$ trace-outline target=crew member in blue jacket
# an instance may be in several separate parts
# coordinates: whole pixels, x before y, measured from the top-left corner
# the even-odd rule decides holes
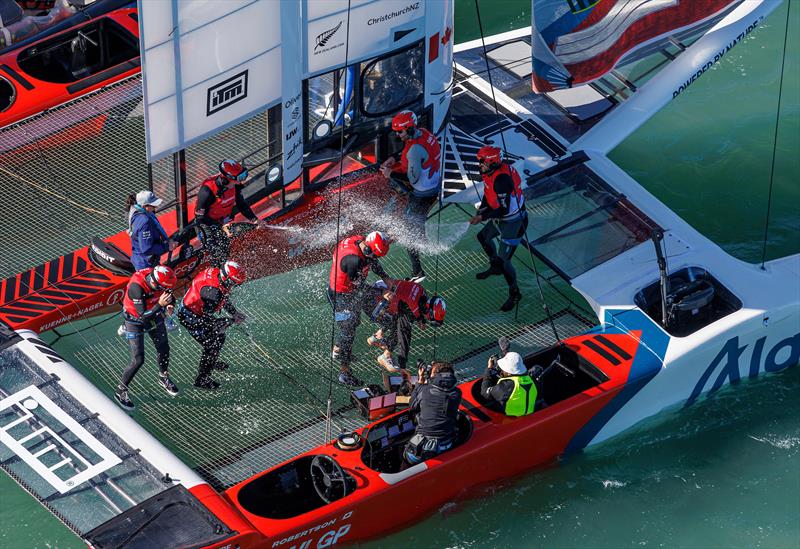
[[[158,265],[163,254],[175,247],[175,243],[170,241],[155,214],[156,209],[162,204],[163,200],[159,198],[151,191],[144,190],[135,195],[130,195],[127,202],[129,231],[132,246],[131,261],[136,271]]]

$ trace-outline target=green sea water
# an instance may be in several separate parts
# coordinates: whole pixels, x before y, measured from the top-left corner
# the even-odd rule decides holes
[[[729,388],[681,413],[666,413],[588,452],[568,459],[556,467],[531,473],[446,505],[427,520],[368,546],[389,547],[800,547],[800,369],[795,369]],[[761,261],[786,10],[785,4],[778,8],[762,27],[616,149],[611,158],[682,217],[736,257],[752,262]],[[800,7],[792,3],[767,248],[767,260],[800,251]],[[5,475],[0,475],[0,548],[83,547],[81,542]],[[530,1],[483,1],[480,8],[485,32],[490,35],[529,24]],[[478,37],[473,0],[456,1],[456,37],[459,42]],[[486,467],[503,467],[502,461]]]

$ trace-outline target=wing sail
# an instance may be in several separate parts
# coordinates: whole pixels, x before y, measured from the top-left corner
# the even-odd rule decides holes
[[[612,70],[622,57],[648,43],[697,25],[735,4],[737,0],[608,0],[532,0],[532,49],[533,65],[532,84],[535,91],[544,92],[571,87],[593,81]]]

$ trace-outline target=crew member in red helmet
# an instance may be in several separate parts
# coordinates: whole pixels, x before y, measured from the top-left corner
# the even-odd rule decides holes
[[[420,243],[425,242],[425,224],[430,208],[439,196],[441,185],[441,148],[436,136],[425,128],[418,127],[417,117],[413,112],[405,110],[400,112],[393,118],[391,126],[396,135],[405,144],[398,162],[394,157],[389,157],[381,166],[381,173],[391,181],[392,186],[396,191],[408,194],[408,204],[405,212],[408,228],[407,240],[411,243]],[[411,263],[412,276],[421,280],[425,275],[419,256],[419,250],[412,244],[406,247]]]
[[[511,165],[503,161],[501,149],[491,146],[485,146],[478,150],[477,155],[484,185],[484,194],[476,215],[469,220],[472,225],[488,221],[476,236],[491,262],[488,270],[476,274],[477,279],[482,280],[494,275],[503,274],[509,288],[509,297],[501,307],[502,311],[511,311],[522,298],[517,282],[516,272],[511,261],[517,247],[525,236],[528,224],[528,217],[525,204],[520,175]],[[499,252],[494,242],[496,238],[500,239]]]
[[[364,301],[368,298],[370,286],[367,282],[368,275],[371,270],[388,284],[391,280],[383,269],[378,260],[389,252],[390,240],[381,232],[373,231],[366,236],[356,235],[348,237],[339,242],[334,250],[329,279],[328,298],[333,308],[337,331],[332,357],[340,362],[340,372],[338,379],[341,384],[349,386],[359,386],[362,382],[349,370],[352,359],[352,346],[360,319]]]
[[[258,219],[243,196],[242,190],[249,174],[248,170],[240,163],[234,160],[223,160],[219,165],[219,174],[204,180],[198,191],[195,209],[195,221],[198,226],[205,249],[213,266],[220,267],[228,259],[230,244],[230,224],[234,216],[234,207],[238,208],[239,212],[253,224],[258,224]]]
[[[400,280],[388,287],[381,282],[377,282],[373,287],[378,291],[374,293],[373,301],[375,305],[370,316],[380,327],[366,342],[371,346],[380,348],[384,351],[376,360],[384,371],[384,385],[389,389],[389,374],[400,373],[405,377],[407,373],[407,365],[414,323],[423,328],[428,324],[436,328],[443,324],[446,312],[446,303],[443,297],[435,296],[429,297],[422,285],[412,280]]]
[[[223,370],[229,366],[218,359],[226,338],[225,331],[231,324],[243,322],[246,316],[238,311],[229,298],[230,291],[234,285],[241,285],[246,279],[246,273],[240,265],[233,261],[226,261],[221,268],[210,267],[198,273],[194,278],[177,311],[178,319],[196,341],[201,345],[202,351],[197,376],[194,383],[196,387],[212,390],[217,389],[220,384],[210,376],[212,369]],[[214,316],[223,308],[231,316],[225,317]]]
[[[129,345],[131,361],[123,373],[121,381],[114,396],[122,407],[130,411],[134,409],[134,404],[129,396],[128,389],[130,383],[144,362],[144,333],[147,332],[155,346],[159,371],[159,384],[172,396],[178,395],[178,388],[170,379],[168,374],[169,360],[169,345],[164,315],[165,310],[175,301],[171,293],[177,282],[177,277],[171,268],[164,266],[157,266],[136,271],[130,279],[123,299],[124,333]]]

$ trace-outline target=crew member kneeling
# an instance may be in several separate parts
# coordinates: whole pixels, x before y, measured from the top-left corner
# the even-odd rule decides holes
[[[243,196],[242,191],[245,182],[248,176],[248,170],[240,163],[233,160],[223,160],[219,165],[219,174],[206,179],[200,186],[197,197],[195,211],[195,221],[204,236],[203,244],[212,266],[221,267],[228,257],[230,246],[230,234],[229,227],[233,217],[234,205],[253,224],[258,223],[258,219]]]
[[[537,389],[524,364],[522,357],[517,352],[508,352],[501,358],[495,361],[493,357],[489,359],[489,363],[481,384],[481,395],[488,400],[494,401],[507,416],[524,416],[534,412],[537,395]]]
[[[233,261],[226,261],[221,268],[213,267],[207,268],[196,275],[177,312],[178,319],[191,335],[202,346],[202,351],[197,376],[194,383],[196,387],[213,390],[219,387],[219,383],[210,377],[211,369],[225,370],[229,366],[225,363],[217,360],[226,339],[225,330],[233,323],[242,322],[245,318],[243,314],[239,313],[228,298],[232,285],[244,283],[246,276],[243,268]],[[222,308],[232,316],[225,318],[214,316]]]
[[[410,413],[416,417],[417,428],[414,435],[404,450],[404,458],[410,465],[414,465],[452,448],[457,436],[457,418],[462,396],[461,390],[457,386],[457,381],[452,364],[445,362],[434,362],[431,367],[430,380],[424,378],[424,369],[419,370],[419,382],[413,390],[410,401]]]
[[[416,244],[426,241],[425,229],[428,211],[439,195],[441,184],[441,147],[436,136],[425,128],[417,127],[417,116],[412,112],[404,109],[393,118],[391,128],[404,144],[399,163],[391,156],[381,166],[381,173],[391,181],[393,187],[399,192],[408,193],[408,203],[405,213],[407,220],[410,240]],[[420,279],[426,277],[420,260],[419,251],[412,245],[407,248],[411,264],[412,276]]]
[[[177,277],[170,267],[158,266],[137,271],[132,275],[123,298],[124,334],[128,341],[131,361],[123,373],[121,381],[115,393],[115,398],[124,409],[133,410],[134,406],[128,392],[128,386],[144,362],[144,332],[148,333],[156,349],[159,372],[159,384],[172,396],[178,395],[178,388],[168,377],[169,357],[169,344],[164,319],[164,312],[173,302],[172,290],[177,282]]]
[[[374,318],[381,326],[375,334],[367,339],[367,343],[372,346],[381,348],[385,351],[376,360],[384,370],[384,384],[389,388],[388,374],[401,373],[405,376],[414,322],[424,329],[426,323],[436,328],[443,324],[446,313],[446,303],[443,297],[436,296],[428,297],[423,287],[418,282],[402,280],[395,283],[391,290],[387,288],[376,308],[383,310],[373,312]]]
[[[523,298],[517,283],[516,272],[511,261],[517,247],[525,235],[528,224],[528,217],[521,188],[521,179],[517,171],[507,163],[502,161],[501,151],[498,147],[485,146],[478,151],[477,155],[484,185],[484,195],[477,214],[470,219],[470,224],[478,224],[485,220],[489,221],[478,234],[477,238],[490,260],[490,266],[488,270],[476,274],[476,278],[483,279],[502,273],[509,287],[509,298],[501,307],[501,311],[510,311]],[[493,239],[500,237],[500,247],[499,254]]]

